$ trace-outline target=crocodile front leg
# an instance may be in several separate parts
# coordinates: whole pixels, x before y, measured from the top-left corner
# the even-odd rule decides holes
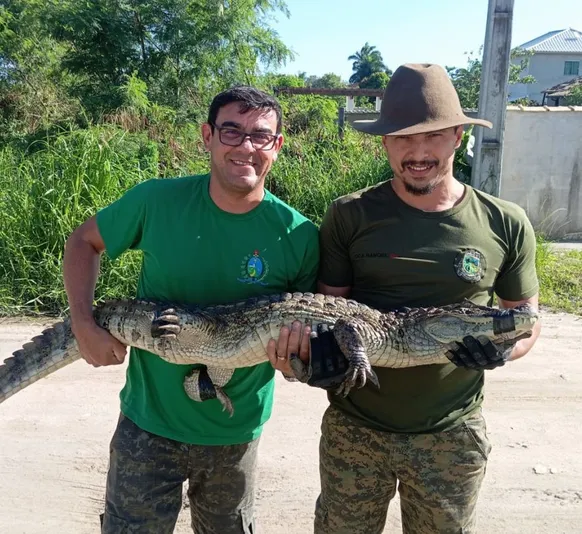
[[[365,343],[362,335],[361,330],[366,327],[366,323],[355,318],[346,319],[340,318],[336,322],[333,328],[333,333],[339,347],[349,363],[349,367],[343,382],[333,393],[346,397],[354,386],[360,388],[365,386],[368,380],[377,387],[379,388],[379,382],[376,374],[373,370],[366,354]]]
[[[312,362],[308,365],[304,364],[298,356],[292,355],[290,359],[290,364],[295,376],[300,382],[305,383],[331,391],[335,394],[346,396],[354,386],[361,388],[369,381],[379,388],[379,382],[376,374],[372,368],[366,353],[364,339],[360,331],[367,325],[357,318],[345,319],[341,318],[336,321],[332,331],[337,345],[348,362],[348,369],[341,380],[339,374],[331,379],[335,384],[340,383],[337,387],[321,385],[321,377],[317,377],[316,365],[312,366]],[[325,366],[326,362],[322,361],[317,364]],[[327,331],[322,335],[328,335]],[[314,372],[316,376],[312,379]]]

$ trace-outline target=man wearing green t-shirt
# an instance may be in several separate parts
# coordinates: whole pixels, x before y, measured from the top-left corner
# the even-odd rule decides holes
[[[229,302],[262,294],[289,291],[314,291],[318,265],[318,229],[307,219],[263,188],[265,179],[282,146],[280,105],[272,97],[251,87],[236,87],[217,95],[210,106],[208,120],[202,127],[203,140],[210,155],[210,174],[170,179],[152,179],[136,186],[77,228],[67,241],[64,263],[64,278],[70,306],[73,331],[85,360],[96,367],[123,363],[126,348],[93,322],[92,304],[101,253],[115,259],[128,249],[141,250],[143,258],[136,297],[189,304],[205,305]],[[197,404],[186,395],[182,381],[194,366],[169,364],[151,353],[131,348],[125,384],[120,394],[121,414],[111,445],[105,511],[102,517],[102,533],[136,532],[158,534],[172,533],[181,507],[182,484],[188,479],[193,531],[199,534],[249,534],[255,531],[253,514],[254,484],[258,442],[264,425],[271,415],[275,372],[270,362],[237,370],[225,388],[237,411],[230,418],[216,399]]]
[[[460,183],[453,176],[454,153],[460,147],[464,123],[491,127],[490,122],[465,117],[446,71],[438,65],[404,65],[395,72],[386,89],[378,121],[357,121],[353,127],[369,134],[380,135],[395,178],[337,199],[329,207],[320,228],[320,253],[319,292],[351,298],[380,309],[439,306],[469,299],[479,304],[492,305],[495,294],[501,307],[515,307],[523,303],[538,304],[538,284],[535,267],[535,235],[523,209]],[[484,371],[527,354],[539,334],[539,323],[530,337],[506,347],[468,337],[449,355],[453,363],[400,369],[374,368],[381,386],[354,390],[345,398],[329,393],[330,405],[323,416],[320,450],[321,493],[316,504],[315,534],[382,534],[389,503],[399,489],[404,534],[443,534],[474,533],[476,504],[490,448],[482,411]],[[279,344],[277,353],[298,352],[298,346]],[[301,353],[301,360],[309,360],[309,354]]]

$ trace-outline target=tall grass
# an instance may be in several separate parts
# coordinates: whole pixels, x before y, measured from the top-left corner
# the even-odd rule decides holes
[[[156,173],[158,157],[156,146],[142,136],[129,136],[114,128],[101,128],[74,132],[36,143],[28,153],[9,148],[0,151],[0,171],[1,181],[0,206],[2,217],[0,228],[0,307],[4,312],[27,311],[59,312],[66,304],[61,273],[64,244],[67,237],[74,228],[98,209],[113,201],[124,190],[147,177]],[[133,285],[137,257],[130,255],[114,266],[105,264],[99,290],[112,286],[114,294],[126,291]]]
[[[208,171],[208,157],[204,150],[196,128],[189,127],[154,140],[146,133],[128,133],[127,129],[114,125],[103,125],[83,130],[75,130],[36,142],[26,150],[8,147],[0,149],[0,314],[34,313],[63,314],[68,308],[62,280],[62,260],[65,241],[74,228],[101,208],[112,202],[133,185],[153,177],[167,177],[200,173]],[[334,131],[321,130],[317,135],[297,134],[289,136],[267,180],[267,188],[318,224],[329,203],[339,196],[392,177],[378,138],[347,131],[344,141],[339,141]],[[582,252],[558,253],[541,236],[538,241],[537,268],[541,286],[540,299],[543,305],[582,314]],[[139,253],[128,252],[113,264],[104,257],[96,295],[98,299],[133,295],[140,261]]]
[[[65,241],[74,228],[101,208],[112,202],[133,185],[150,178],[192,174],[207,172],[208,160],[197,134],[190,132],[155,141],[143,133],[130,133],[114,125],[102,126],[73,131],[37,143],[26,151],[8,147],[0,150],[0,312],[5,314],[26,313],[44,313],[59,314],[66,311],[67,303],[62,278],[62,260]],[[334,134],[324,132],[315,139],[300,134],[287,141],[268,179],[267,188],[318,223],[329,202],[340,195],[389,177],[390,172],[378,140],[358,138],[357,134],[348,133],[343,143],[339,142]],[[128,253],[112,264],[104,257],[96,295],[98,299],[133,295],[140,258],[138,253]]]
[[[390,178],[392,173],[378,138],[350,132],[341,142],[334,133],[314,139],[305,134],[300,134],[289,139],[283,147],[281,155],[272,169],[266,183],[267,188],[316,223],[319,224],[330,202],[337,197]]]
[[[553,250],[550,242],[538,235],[536,264],[540,285],[540,302],[548,307],[582,315],[582,251],[571,250],[567,251],[561,251]]]

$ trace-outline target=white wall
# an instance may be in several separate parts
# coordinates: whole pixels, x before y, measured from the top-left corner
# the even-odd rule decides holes
[[[578,76],[582,76],[582,54],[537,53],[529,59],[530,62],[527,69],[522,74],[522,76],[529,75],[533,76],[537,82],[530,84],[509,84],[509,99],[513,100],[518,98],[527,97],[541,104],[543,96],[542,91],[550,88],[560,83],[576,78],[578,75],[564,75],[564,65],[566,61],[580,61],[580,73]],[[514,58],[511,63],[519,64],[519,58]]]
[[[500,197],[514,202],[525,209],[535,228],[545,231],[553,237],[562,237],[567,234],[582,234],[582,107],[525,107],[509,106],[507,110],[502,166],[502,173]]]

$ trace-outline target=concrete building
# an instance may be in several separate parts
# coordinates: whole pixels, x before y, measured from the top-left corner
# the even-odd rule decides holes
[[[528,98],[542,105],[544,91],[561,83],[566,82],[582,75],[582,32],[570,28],[561,30],[552,31],[525,43],[517,47],[534,53],[529,59],[529,65],[521,75],[532,75],[536,81],[532,84],[509,84],[509,100],[513,101],[519,98]],[[513,58],[511,62],[518,65],[523,58]]]
[[[512,201],[524,208],[535,229],[553,238],[582,239],[582,146],[581,142],[582,122],[582,107],[535,107],[507,106],[500,198]]]

